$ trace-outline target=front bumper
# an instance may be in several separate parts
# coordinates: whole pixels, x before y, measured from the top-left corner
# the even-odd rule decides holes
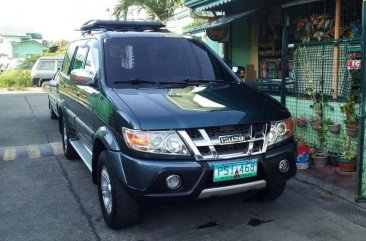
[[[228,163],[253,158],[253,156],[221,161],[208,161],[198,162],[194,159],[181,161],[173,160],[147,160],[139,159],[125,155],[119,152],[109,152],[110,158],[115,166],[114,170],[119,170],[118,176],[132,194],[141,199],[190,199],[205,198],[213,196],[219,196],[232,194],[259,189],[285,182],[296,174],[296,145],[293,139],[285,142],[269,150],[263,154],[254,156],[258,158],[258,169],[257,176],[253,177],[229,181],[219,182],[213,182],[213,174],[214,164],[223,163]],[[172,191],[166,187],[166,178],[174,174],[179,175],[182,179],[182,186],[178,190]],[[281,173],[278,168],[279,162],[284,159],[290,160],[290,169],[285,173]]]

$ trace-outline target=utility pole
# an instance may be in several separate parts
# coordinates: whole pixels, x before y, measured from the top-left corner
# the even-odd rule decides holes
[[[358,158],[359,158],[357,171],[358,173],[357,183],[358,187],[357,192],[356,202],[366,202],[366,193],[365,188],[366,190],[365,184],[366,185],[365,175],[362,174],[365,172],[363,162],[364,164],[364,147],[365,125],[365,112],[366,90],[366,70],[365,66],[366,60],[366,6],[366,0],[362,0],[362,26],[361,45],[362,67],[361,69],[362,73],[360,89],[360,99],[361,97],[360,104],[360,129],[358,151]]]

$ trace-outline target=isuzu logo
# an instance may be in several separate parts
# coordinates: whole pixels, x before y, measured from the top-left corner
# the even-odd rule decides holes
[[[245,141],[245,137],[242,135],[230,135],[226,136],[219,136],[220,143],[225,144],[240,143]]]

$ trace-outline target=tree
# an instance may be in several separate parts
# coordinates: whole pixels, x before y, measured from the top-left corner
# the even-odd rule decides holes
[[[142,8],[146,10],[148,14],[150,19],[156,20],[160,20],[162,22],[167,22],[168,18],[172,16],[174,12],[174,10],[181,6],[182,6],[182,0],[120,0],[118,4],[115,6],[113,14],[117,19],[127,19],[127,14],[130,7],[134,6]]]

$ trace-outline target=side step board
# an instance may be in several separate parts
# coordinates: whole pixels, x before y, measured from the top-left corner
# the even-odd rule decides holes
[[[79,154],[80,157],[83,161],[91,173],[92,171],[92,152],[88,146],[82,141],[79,139],[75,139],[77,140],[70,140],[70,144],[74,147],[75,151]]]

